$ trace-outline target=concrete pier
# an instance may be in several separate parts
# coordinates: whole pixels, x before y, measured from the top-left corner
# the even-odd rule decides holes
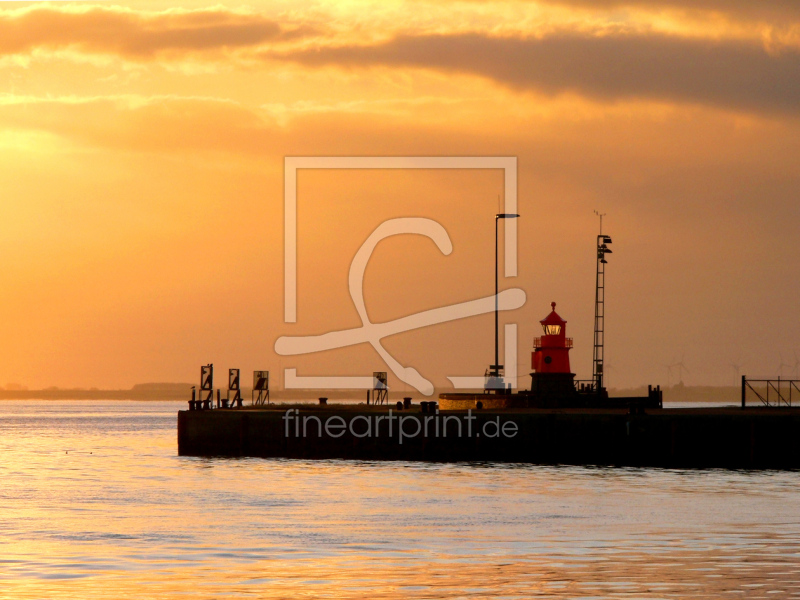
[[[234,456],[330,459],[526,462],[548,464],[651,466],[683,468],[800,468],[800,410],[789,408],[724,408],[654,409],[638,414],[612,409],[518,409],[421,412],[418,406],[399,411],[378,407],[338,405],[289,407],[178,412],[178,449],[181,456]]]

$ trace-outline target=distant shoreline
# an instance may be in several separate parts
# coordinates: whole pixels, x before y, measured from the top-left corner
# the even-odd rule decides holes
[[[122,400],[152,401],[169,400],[190,400],[191,391],[179,393],[136,393],[129,390],[0,390],[0,401],[5,400],[107,400],[115,401]]]
[[[0,400],[102,400],[117,401],[121,400],[140,401],[188,401],[191,397],[192,384],[168,384],[137,384],[130,389],[120,390],[80,389],[0,390]],[[674,386],[664,389],[664,402],[725,402],[736,403],[740,400],[741,388],[732,386]],[[357,400],[366,398],[366,390],[276,390],[271,393],[272,400],[301,400],[316,399],[324,395],[332,400],[341,399]],[[625,396],[641,394],[647,388],[615,389],[608,390],[611,396]],[[416,398],[423,398],[420,394],[409,391],[390,391],[389,396],[393,401],[408,396]],[[242,389],[242,396],[246,403],[250,401],[251,389]],[[431,399],[437,398],[440,392],[453,391],[447,388],[435,392]],[[226,390],[220,391],[224,397]]]

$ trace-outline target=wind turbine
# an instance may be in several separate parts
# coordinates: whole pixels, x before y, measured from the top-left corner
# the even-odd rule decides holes
[[[605,375],[609,375],[611,371],[612,372],[616,370],[614,366],[613,365],[606,362],[603,366],[605,374]],[[606,376],[606,387],[608,387],[607,382],[608,378]]]
[[[662,366],[667,369],[667,387],[669,387],[671,382],[672,374],[672,370],[673,366],[676,366],[673,364],[666,364]]]
[[[779,352],[780,359],[780,363],[777,369],[778,374],[779,378],[783,378],[783,371],[784,367],[789,367],[790,365],[785,363],[781,353]]]
[[[740,373],[741,368],[746,364],[746,360],[742,360],[741,354],[734,362],[730,363],[731,368],[734,370],[736,377],[736,385],[738,385],[741,380]]]
[[[683,382],[682,377],[684,370],[687,374],[691,374],[690,373],[689,369],[685,366],[684,362],[684,354],[682,354],[680,361],[673,366],[678,367],[679,375],[679,382],[682,386]]]

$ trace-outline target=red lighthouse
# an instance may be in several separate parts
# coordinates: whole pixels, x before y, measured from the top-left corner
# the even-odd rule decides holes
[[[568,351],[572,348],[572,339],[565,336],[566,321],[561,318],[555,311],[556,302],[552,302],[551,306],[553,310],[546,318],[540,321],[545,335],[534,339],[534,351],[532,355],[532,367],[535,373],[571,373]]]
[[[569,359],[569,352],[572,347],[572,339],[566,337],[566,321],[555,312],[556,303],[552,302],[552,312],[540,322],[543,328],[544,335],[534,338],[534,350],[532,354],[531,393],[537,400],[541,406],[558,406],[574,400],[577,393],[574,386],[574,375],[571,371]]]

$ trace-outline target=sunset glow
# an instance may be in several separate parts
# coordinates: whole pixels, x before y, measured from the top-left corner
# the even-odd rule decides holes
[[[524,363],[551,301],[556,300],[576,342],[572,360],[579,377],[591,374],[595,209],[608,213],[604,226],[614,237],[614,260],[608,271],[606,354],[610,387],[667,382],[665,365],[684,354],[694,384],[734,385],[731,363],[747,355],[750,372],[769,374],[798,348],[796,259],[800,252],[800,3],[788,1],[645,0],[260,2],[243,5],[192,0],[179,4],[152,0],[128,3],[3,3],[0,12],[0,231],[4,268],[0,270],[0,385],[120,388],[146,381],[195,381],[200,363],[274,371],[291,365],[306,373],[358,375],[384,367],[368,345],[288,360],[272,348],[279,335],[316,334],[360,324],[347,291],[347,272],[355,251],[374,228],[391,216],[425,216],[443,223],[455,250],[445,258],[424,238],[383,242],[364,279],[370,317],[379,322],[493,293],[494,215],[504,188],[498,172],[305,172],[299,178],[298,324],[283,323],[283,168],[285,156],[517,156],[519,169],[519,278],[501,281],[501,287],[522,287],[529,298],[524,308],[501,317],[520,324],[518,353]],[[492,318],[487,315],[386,339],[396,356],[445,386],[445,374],[480,375],[491,360]],[[410,285],[422,273],[425,289]],[[519,385],[529,383],[523,365]]]

